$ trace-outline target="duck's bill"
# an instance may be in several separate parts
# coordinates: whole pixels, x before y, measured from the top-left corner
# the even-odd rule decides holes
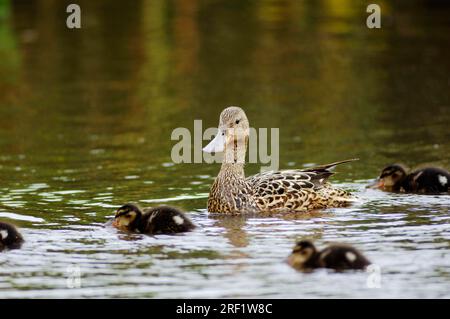
[[[384,181],[381,179],[376,179],[375,181],[365,187],[367,188],[376,189],[380,189],[384,187]]]
[[[224,151],[225,139],[219,131],[215,137],[208,145],[203,148],[203,151],[207,153],[213,153],[222,152]]]
[[[118,220],[116,219],[114,219],[111,224],[112,226],[118,228],[119,226]]]
[[[113,225],[114,219],[110,219],[104,223],[105,228],[107,225],[108,227]]]

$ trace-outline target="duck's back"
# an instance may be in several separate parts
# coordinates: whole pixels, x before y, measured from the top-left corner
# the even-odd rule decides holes
[[[24,241],[22,236],[21,235],[13,225],[4,222],[0,222],[0,251],[1,251],[6,248],[12,249],[16,249],[21,247],[21,246]]]
[[[256,200],[260,210],[273,211],[282,210],[301,211],[315,209],[320,209],[330,207],[336,207],[347,206],[352,200],[348,192],[333,187],[326,181],[333,173],[327,170],[311,170],[286,170],[262,173],[249,177],[247,181],[255,192]]]
[[[167,234],[185,232],[189,231],[195,228],[195,225],[181,212],[175,208],[167,206],[162,206],[154,208],[148,209],[144,209],[145,229],[143,232],[150,234]]]
[[[346,245],[340,244],[330,246],[321,251],[317,259],[318,266],[326,268],[330,268],[338,270],[355,269],[363,269],[370,264],[369,260],[353,247]]]
[[[405,180],[402,186],[405,192],[432,193],[438,193],[449,192],[450,184],[450,173],[443,169],[431,167],[417,170],[409,174]]]

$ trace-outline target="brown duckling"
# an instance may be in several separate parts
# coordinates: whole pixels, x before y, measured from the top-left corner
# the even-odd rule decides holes
[[[6,248],[11,249],[19,249],[24,241],[22,236],[21,235],[14,226],[8,223],[2,222],[0,222],[0,251],[1,251]]]
[[[303,240],[296,243],[291,254],[287,260],[288,264],[299,270],[311,270],[317,268],[328,268],[340,271],[342,270],[355,269],[365,269],[371,262],[356,249],[348,245],[342,244],[335,244],[327,247],[320,251],[318,251],[312,242],[308,240]]]
[[[450,188],[450,173],[444,169],[432,167],[423,168],[408,173],[406,168],[399,164],[395,164],[387,166],[383,169],[378,179],[371,185],[369,187],[382,189],[387,191],[413,193],[442,193],[449,192]]]
[[[167,206],[151,207],[142,209],[138,206],[134,204],[128,203],[119,208],[116,212],[112,225],[117,228],[129,231],[135,231],[147,234],[168,234],[191,231],[195,226],[182,212],[175,208]]]

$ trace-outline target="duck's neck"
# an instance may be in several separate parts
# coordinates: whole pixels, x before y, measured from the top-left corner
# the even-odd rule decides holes
[[[225,146],[224,155],[222,163],[222,169],[226,168],[231,169],[237,172],[243,172],[243,167],[245,163],[246,151],[248,140],[247,136],[242,137],[238,136],[233,136]]]
[[[411,175],[406,175],[404,176],[403,176],[391,186],[392,191],[396,191],[395,192],[402,190],[400,189],[407,189],[408,187],[408,180],[410,176]]]
[[[249,209],[255,206],[254,205],[251,195],[251,190],[246,182],[244,170],[246,147],[246,140],[241,148],[238,143],[230,143],[226,145],[224,157],[220,171],[211,188],[208,200],[208,210],[212,212],[228,212],[237,211],[243,209]],[[242,196],[238,196],[238,194],[245,194]]]
[[[129,225],[129,229],[133,231],[138,230],[140,231],[138,232],[142,232],[144,224],[143,226],[142,223],[142,212],[138,212],[134,221]]]
[[[230,182],[234,180],[244,180],[245,178],[244,168],[246,152],[247,143],[246,139],[241,139],[235,138],[225,146],[225,150],[221,168],[219,175],[223,175],[222,177],[226,179]]]
[[[245,181],[244,167],[244,163],[226,163],[224,162],[219,173],[214,182],[211,188],[208,200],[208,210],[212,212],[230,212],[249,206],[249,200],[245,198],[241,198],[239,201],[239,206],[236,202],[237,195],[243,192],[250,194],[246,180]]]
[[[223,162],[219,173],[218,178],[222,178],[229,181],[242,180],[246,179],[245,178],[244,167],[244,163],[229,163]]]

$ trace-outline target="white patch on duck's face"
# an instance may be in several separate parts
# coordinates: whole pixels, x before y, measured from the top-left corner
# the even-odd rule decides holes
[[[438,175],[438,179],[442,186],[443,186],[447,185],[448,181],[447,177],[442,175]]]
[[[8,236],[8,231],[4,230],[1,230],[0,233],[2,239],[6,239]]]
[[[355,261],[357,257],[354,253],[350,252],[346,252],[346,254],[345,255],[348,261],[353,262]]]
[[[182,217],[178,216],[173,216],[173,218],[174,222],[178,225],[182,225],[184,223],[184,219]]]

